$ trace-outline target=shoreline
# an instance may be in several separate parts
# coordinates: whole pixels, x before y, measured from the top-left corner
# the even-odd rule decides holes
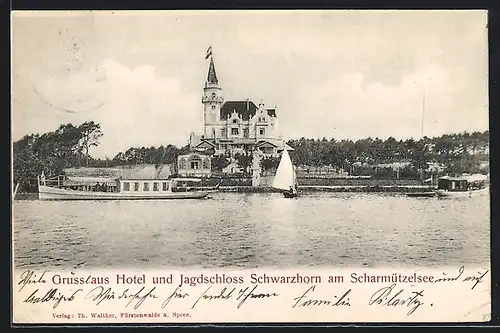
[[[299,186],[299,191],[304,192],[377,192],[382,192],[403,193],[427,191],[433,190],[433,187],[427,186],[375,186],[360,185],[350,186],[322,186],[310,185],[308,186]],[[245,186],[221,186],[219,189],[220,192],[254,193],[279,193],[284,192],[270,187],[265,187],[257,186],[259,187]]]

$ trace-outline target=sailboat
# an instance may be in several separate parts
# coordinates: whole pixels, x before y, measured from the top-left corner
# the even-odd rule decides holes
[[[277,189],[283,190],[283,194],[285,198],[294,198],[298,196],[298,186],[296,172],[289,155],[287,150],[284,148],[281,158],[272,186]]]

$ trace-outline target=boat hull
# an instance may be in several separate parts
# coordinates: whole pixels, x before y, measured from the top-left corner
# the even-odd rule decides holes
[[[286,198],[295,198],[299,195],[297,193],[283,192],[283,196]]]
[[[129,193],[105,192],[86,192],[73,190],[69,190],[45,186],[39,186],[39,200],[150,200],[183,199],[199,199],[207,197],[209,193],[213,193],[213,191],[198,191],[176,192],[163,192],[155,193],[133,192]]]
[[[454,191],[440,190],[436,190],[436,194],[440,197],[467,197],[490,194],[489,193],[489,188],[488,187],[481,189],[477,190],[465,191]]]

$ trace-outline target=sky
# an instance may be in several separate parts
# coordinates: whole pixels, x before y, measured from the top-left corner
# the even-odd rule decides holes
[[[91,152],[95,157],[110,157],[132,146],[186,145],[190,132],[203,133],[201,97],[209,62],[205,57],[207,48],[211,45],[218,78],[225,100],[253,100],[277,108],[279,134],[283,139],[314,138],[356,139],[370,137],[402,139],[488,129],[488,86],[487,15],[484,11],[331,11],[171,11],[17,12],[12,15],[12,137],[14,142],[27,134],[53,131],[61,124],[72,123],[76,125],[92,120],[100,124],[104,135]]]

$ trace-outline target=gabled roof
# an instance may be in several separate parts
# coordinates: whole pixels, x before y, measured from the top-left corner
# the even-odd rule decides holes
[[[261,141],[259,142],[258,142],[256,146],[259,147],[271,147],[275,148],[278,146],[268,141]]]
[[[255,115],[258,108],[253,101],[247,100],[249,101],[227,101],[222,105],[220,115],[220,120],[226,120],[229,114],[230,116],[235,110],[243,120],[248,120]]]
[[[226,120],[229,114],[230,116],[235,110],[243,120],[248,120],[252,118],[257,113],[258,107],[253,101],[249,100],[244,100],[242,101],[226,101],[221,108],[220,119],[222,120]],[[267,114],[272,117],[276,117],[276,108],[270,108],[266,110]]]
[[[194,147],[196,148],[200,148],[207,149],[214,148],[215,146],[215,144],[211,142],[206,140],[203,140]]]

